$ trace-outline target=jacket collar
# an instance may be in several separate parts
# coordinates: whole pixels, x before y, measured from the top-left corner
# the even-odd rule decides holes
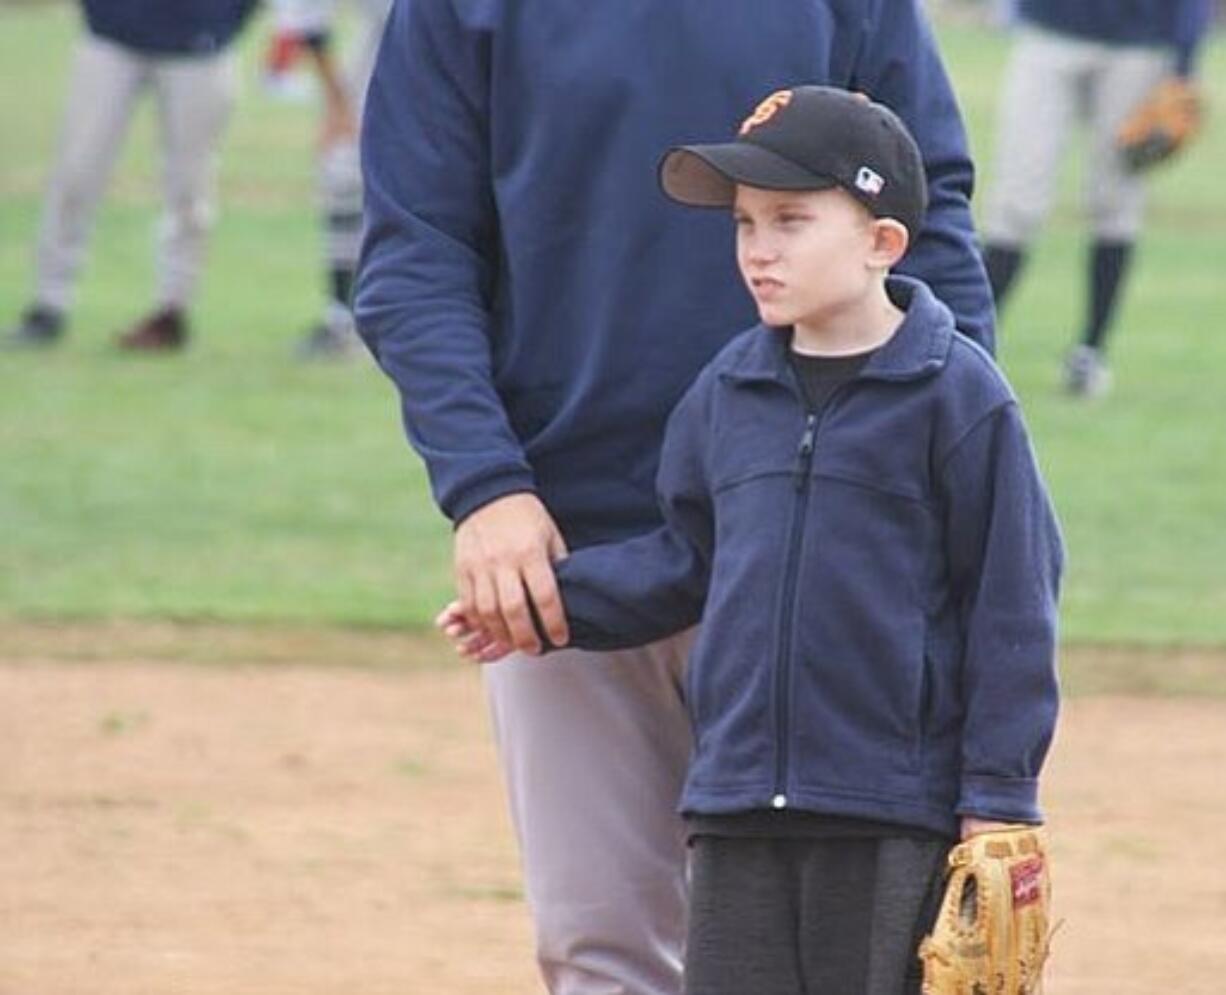
[[[952,315],[923,282],[901,276],[892,276],[887,279],[887,291],[895,304],[905,312],[904,320],[891,338],[879,348],[857,376],[861,379],[902,380],[919,379],[936,373],[945,365],[952,343],[955,329]],[[720,375],[737,382],[771,381],[789,385],[793,382],[788,357],[791,337],[783,330],[758,324],[748,339],[747,347],[740,352]]]

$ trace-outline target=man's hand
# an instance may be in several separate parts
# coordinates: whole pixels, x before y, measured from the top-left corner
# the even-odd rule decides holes
[[[529,598],[551,643],[559,648],[570,640],[551,562],[567,555],[566,543],[552,518],[535,494],[518,493],[499,498],[475,511],[461,522],[455,532],[454,561],[456,586],[462,613],[480,624],[493,641],[529,653],[540,653],[542,648],[529,610]]]

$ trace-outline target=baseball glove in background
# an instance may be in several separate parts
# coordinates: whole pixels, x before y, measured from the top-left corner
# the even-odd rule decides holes
[[[1037,995],[1042,989],[1042,971],[1049,950],[1050,878],[1043,832],[1035,827],[1021,826],[975,835],[953,848],[948,857],[948,874],[942,906],[932,932],[920,945],[924,995]]]
[[[1169,159],[1185,147],[1200,130],[1204,111],[1202,98],[1194,85],[1183,78],[1170,78],[1158,85],[1141,104],[1131,113],[1117,132],[1116,145],[1128,168],[1135,172],[1141,172]]]

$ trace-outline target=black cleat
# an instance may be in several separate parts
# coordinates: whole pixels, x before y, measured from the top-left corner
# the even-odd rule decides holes
[[[34,304],[25,310],[18,322],[5,331],[0,340],[4,347],[13,349],[26,348],[45,348],[56,344],[63,334],[66,324],[65,315],[61,311],[44,305]]]
[[[188,336],[187,322],[183,312],[176,308],[163,308],[145,317],[117,339],[117,346],[121,349],[129,351],[160,352],[181,350],[187,344]]]

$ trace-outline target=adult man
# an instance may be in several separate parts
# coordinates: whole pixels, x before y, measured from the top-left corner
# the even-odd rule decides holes
[[[1050,208],[1061,163],[1076,118],[1083,118],[1091,140],[1085,175],[1085,205],[1092,234],[1087,269],[1089,288],[1085,321],[1079,342],[1068,355],[1064,372],[1065,388],[1075,396],[1101,395],[1111,385],[1104,349],[1142,226],[1146,178],[1126,164],[1115,140],[1123,122],[1166,76],[1190,77],[1197,48],[1211,20],[1209,0],[1140,0],[1124,5],[1112,0],[1019,0],[1020,27],[1002,91],[994,174],[985,215],[986,260],[997,307],[1002,307],[1026,259],[1028,247]]]
[[[234,63],[228,49],[255,5],[255,0],[82,0],[87,29],[77,49],[56,165],[47,189],[37,247],[33,301],[5,338],[10,346],[48,346],[60,340],[65,327],[92,222],[138,98],[148,88],[157,98],[162,149],[164,212],[160,227],[158,301],[154,310],[119,338],[120,348],[142,350],[180,349],[188,340],[187,312],[203,266],[207,235],[214,214],[213,195],[218,147],[234,102],[236,87]]]
[[[800,82],[826,82],[864,91],[896,108],[917,134],[930,177],[930,215],[908,270],[927,278],[958,314],[964,331],[990,345],[992,316],[988,287],[973,243],[968,203],[973,179],[958,110],[917,0],[854,0],[756,5],[690,0],[578,6],[564,0],[397,0],[369,91],[362,139],[368,227],[355,300],[359,329],[401,392],[409,438],[427,462],[436,499],[456,525],[455,558],[459,596],[491,629],[524,652],[538,648],[529,599],[554,644],[567,641],[550,563],[569,548],[645,532],[658,522],[653,483],[665,416],[699,368],[754,315],[731,262],[731,228],[726,216],[686,217],[656,191],[655,164],[668,144],[728,131],[760,94]],[[680,686],[687,635],[631,651],[557,654],[507,662],[486,677],[538,937],[538,961],[554,995],[673,995],[680,990],[680,950],[685,928],[683,828],[673,810],[690,745]]]

